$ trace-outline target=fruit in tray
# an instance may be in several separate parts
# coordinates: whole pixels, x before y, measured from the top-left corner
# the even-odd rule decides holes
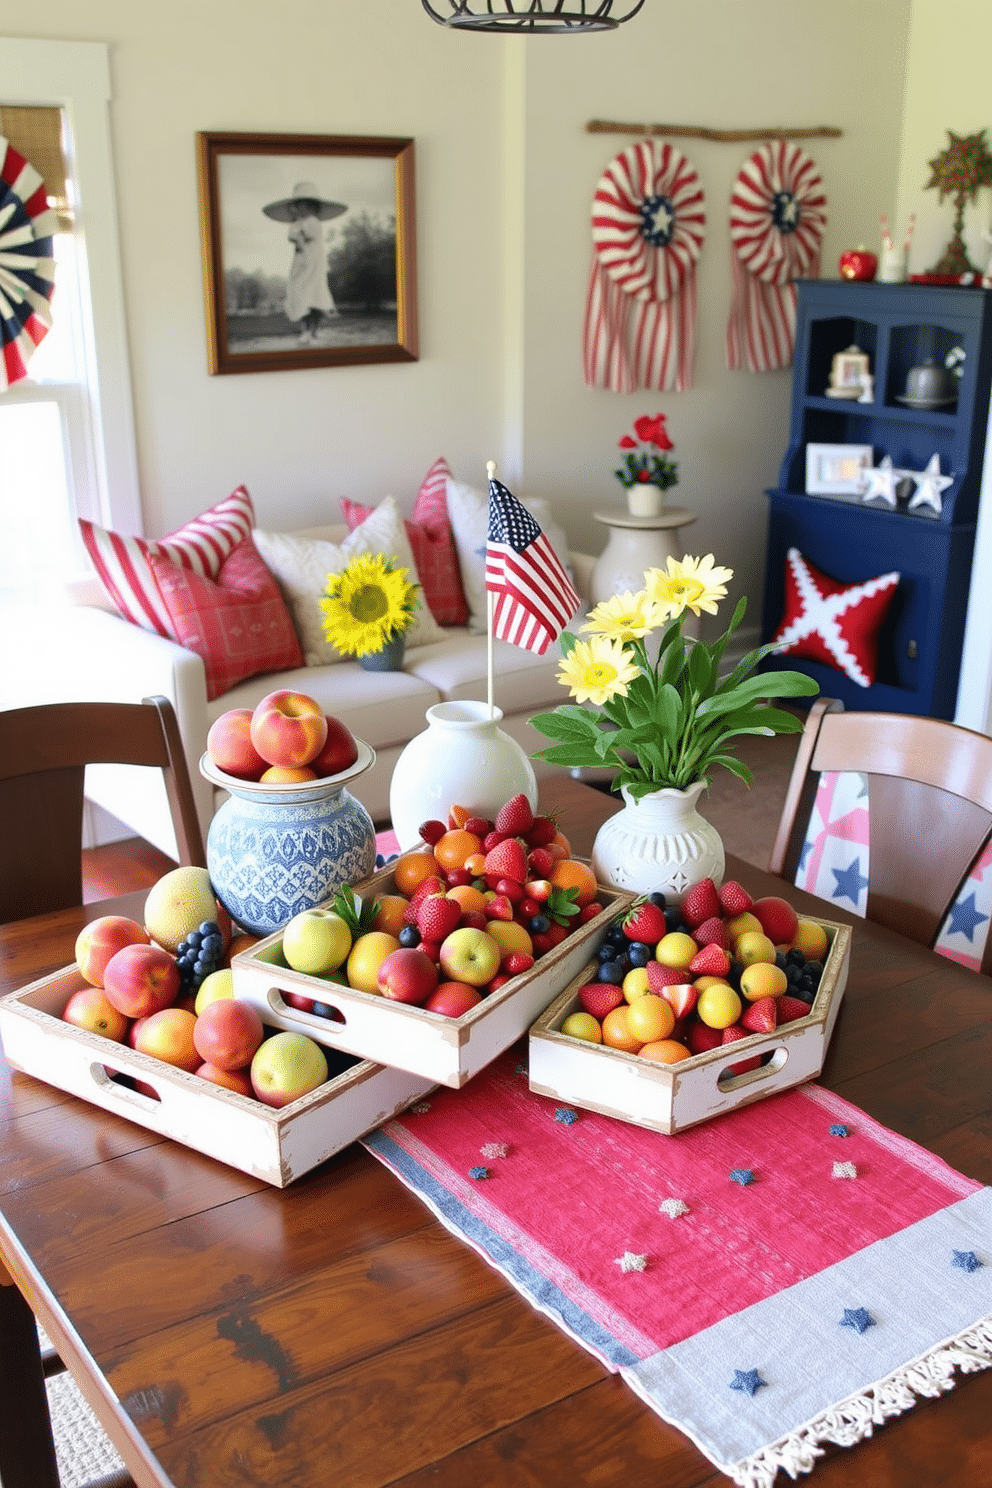
[[[324,713],[319,703],[309,695],[285,689],[268,694],[253,709],[231,709],[220,715],[209,728],[206,744],[207,754],[217,768],[242,780],[271,783],[287,783],[337,775],[355,763],[359,749],[352,732],[341,720]]]
[[[423,845],[400,856],[393,864],[394,891],[360,903],[349,886],[343,887],[330,908],[305,911],[290,921],[283,931],[282,952],[290,968],[455,1018],[523,972],[601,910],[596,879],[587,865],[571,857],[571,846],[550,817],[535,815],[522,792],[505,803],[494,819],[481,818],[454,804],[447,821],[429,820],[419,829]],[[326,1004],[293,991],[292,1006],[317,1013]],[[343,955],[338,938],[344,926],[351,940]],[[328,942],[326,954],[315,949],[318,940]],[[326,919],[321,932],[314,917]],[[333,946],[328,924],[335,923]]]
[[[680,910],[668,908],[662,892],[640,899],[610,927],[599,951],[596,974],[578,990],[576,1009],[562,1022],[562,1034],[669,1064],[805,1017],[814,1001],[829,943],[827,932],[818,922],[800,917],[786,900],[775,895],[754,900],[740,884],[729,880],[718,890],[709,878],[689,890]],[[734,1075],[759,1066],[763,1056],[755,1056],[732,1067]]]

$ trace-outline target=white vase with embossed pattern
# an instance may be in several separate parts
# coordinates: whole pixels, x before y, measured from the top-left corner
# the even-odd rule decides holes
[[[724,846],[717,830],[698,813],[697,804],[705,785],[700,780],[685,790],[663,788],[633,801],[626,786],[622,790],[625,806],[601,826],[594,842],[591,864],[598,880],[639,895],[663,891],[670,905],[677,908],[692,885],[709,876],[718,887],[723,881],[725,866]]]

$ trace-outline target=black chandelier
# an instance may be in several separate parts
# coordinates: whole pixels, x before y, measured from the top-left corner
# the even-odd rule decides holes
[[[632,18],[642,7],[644,0],[421,0],[424,8],[434,21],[455,29],[510,33],[545,33],[588,32],[611,30]]]

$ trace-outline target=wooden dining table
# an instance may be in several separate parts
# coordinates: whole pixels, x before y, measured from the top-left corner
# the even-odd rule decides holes
[[[33,1316],[39,1318],[141,1488],[574,1488],[714,1488],[729,1481],[689,1441],[523,1298],[361,1146],[354,1144],[284,1190],[274,1188],[0,1064],[0,1262],[13,1286],[1,1286],[0,1430],[12,1476],[3,1488],[56,1488]],[[794,905],[855,926],[849,980],[821,1080],[828,1087],[977,1180],[992,1183],[992,986],[987,978],[789,887]],[[810,1481],[814,1488],[979,1488],[992,1484],[992,1369],[956,1379],[956,1388],[893,1419],[852,1449],[827,1448]],[[109,908],[105,902],[0,928],[0,990],[8,992],[69,963],[80,924]],[[554,811],[575,852],[588,854],[597,828],[618,806],[615,799],[565,777],[541,786],[542,809]],[[755,894],[783,892],[782,882],[733,858],[726,868]],[[140,895],[114,902],[115,909],[140,915]]]

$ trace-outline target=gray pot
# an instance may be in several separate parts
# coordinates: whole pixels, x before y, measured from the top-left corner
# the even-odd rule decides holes
[[[358,658],[363,669],[376,672],[398,670],[402,668],[405,652],[405,636],[401,634],[395,637],[377,652],[369,653]]]
[[[952,370],[939,364],[933,359],[929,359],[910,369],[907,375],[904,399],[908,403],[934,406],[955,401],[958,393],[958,380]]]

